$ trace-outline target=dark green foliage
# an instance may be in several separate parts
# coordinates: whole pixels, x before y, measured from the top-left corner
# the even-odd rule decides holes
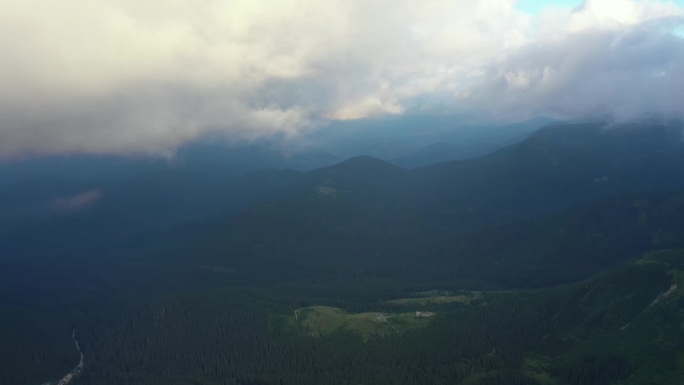
[[[204,264],[222,266],[263,277],[277,267],[278,277],[306,278],[313,277],[323,280],[356,280],[381,279],[416,285],[448,285],[457,289],[485,289],[546,287],[583,279],[609,266],[651,249],[684,246],[684,196],[680,193],[625,196],[608,199],[544,217],[453,235],[446,235],[414,222],[409,215],[389,215],[385,212],[369,209],[361,210],[343,202],[292,200],[259,204],[248,211],[229,220],[169,236],[156,245],[162,251],[152,255],[146,249],[138,250],[147,259],[154,255],[154,263]]]
[[[29,309],[18,306],[9,306],[5,304],[0,308],[0,327],[3,332],[0,341],[2,348],[0,348],[0,385],[39,385],[54,379],[56,375],[69,372],[78,361],[78,355],[71,340],[70,318],[60,309],[45,310]]]
[[[278,316],[290,315],[292,310],[262,300],[247,293],[218,291],[187,295],[136,310],[95,328],[95,333],[83,337],[92,341],[86,345],[91,358],[89,368],[80,380],[83,384],[146,383],[182,384],[194,381],[204,384],[260,383],[335,384],[363,383],[392,384],[446,384],[462,381],[476,374],[517,367],[522,360],[524,354],[544,332],[542,314],[531,311],[520,311],[522,305],[514,296],[498,303],[496,307],[464,309],[440,317],[433,326],[398,336],[363,340],[358,334],[343,332],[324,337],[313,337],[277,327],[283,322]],[[510,384],[523,384],[524,376],[520,375]]]
[[[466,382],[467,385],[539,385],[539,382],[526,376],[522,372],[511,370],[501,370],[488,373],[471,381]]]
[[[621,357],[616,355],[596,356],[587,355],[577,359],[563,366],[551,370],[552,374],[561,378],[571,385],[597,385],[610,384],[624,379],[628,377],[632,369],[630,362]]]
[[[173,171],[106,187],[102,200],[91,209],[69,215],[28,218],[23,224],[11,221],[1,229],[0,282],[0,384],[33,385],[58,379],[75,366],[79,358],[70,336],[75,326],[87,363],[75,384],[185,384],[208,385],[249,384],[624,384],[681,383],[684,379],[684,341],[682,299],[684,253],[677,250],[658,252],[625,263],[647,251],[684,246],[684,168],[684,154],[679,132],[670,126],[625,126],[613,131],[601,124],[547,128],[519,144],[478,159],[442,164],[410,171],[364,156],[309,173],[265,172],[222,180],[220,170],[203,172]],[[414,309],[438,313],[421,326],[379,336],[344,329],[317,337],[292,317],[298,308],[318,305],[337,306],[348,312],[399,312],[390,299],[413,298],[416,293],[434,290],[456,294],[468,289],[500,290],[470,294],[468,302],[429,303]],[[189,219],[197,219],[165,233],[158,230]],[[8,194],[19,201],[31,195]],[[415,310],[402,305],[404,315]]]
[[[667,290],[678,271],[684,271],[684,251],[654,253],[615,268],[599,277],[572,285],[530,292],[515,291],[487,293],[470,304],[446,304],[439,307],[439,314],[426,327],[381,338],[344,331],[313,338],[306,331],[286,326],[305,291],[283,290],[277,285],[256,291],[217,290],[187,294],[129,310],[92,326],[92,332],[83,336],[90,359],[88,368],[79,381],[84,384],[185,384],[281,384],[354,384],[358,383],[397,384],[541,384],[526,368],[529,357],[537,357],[546,363],[544,371],[559,384],[647,384],[646,378],[662,383],[677,371],[676,357],[683,348],[684,332],[679,328],[682,320],[677,291],[653,306],[654,299]],[[372,287],[364,293],[362,289],[357,293],[358,308],[377,308]]]

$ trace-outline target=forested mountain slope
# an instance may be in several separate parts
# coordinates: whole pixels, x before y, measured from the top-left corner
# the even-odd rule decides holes
[[[545,127],[522,142],[477,159],[439,164],[414,171],[411,186],[417,206],[428,215],[438,219],[440,224],[455,228],[469,228],[547,213],[605,197],[635,192],[668,191],[684,188],[684,145],[681,126],[593,124],[556,125]]]
[[[684,346],[684,333],[681,328],[681,291],[684,255],[681,250],[649,253],[593,278],[573,285],[535,291],[512,291],[479,293],[469,302],[458,301],[431,305],[427,313],[424,305],[397,304],[397,300],[376,302],[372,290],[368,290],[366,299],[356,305],[366,307],[377,323],[397,322],[397,312],[419,310],[430,315],[429,321],[414,329],[397,329],[384,336],[364,335],[354,329],[343,330],[327,335],[317,335],[297,320],[303,310],[295,304],[301,297],[274,302],[250,292],[220,291],[193,293],[135,309],[92,329],[92,333],[82,337],[89,341],[87,350],[92,356],[91,367],[77,383],[100,384],[182,384],[190,382],[201,384],[295,383],[300,384],[346,384],[350,383],[407,384],[556,384],[560,385],[677,383],[682,380],[684,371],[678,356]]]
[[[346,204],[302,200],[261,204],[236,217],[198,227],[180,229],[132,253],[157,264],[208,265],[234,269],[245,274],[302,277],[378,277],[401,282],[441,282],[473,289],[534,287],[556,285],[584,278],[646,250],[684,246],[684,193],[640,194],[606,199],[554,214],[478,230],[447,235],[415,220],[413,216],[369,209],[360,210]]]
[[[1,385],[36,384],[57,380],[76,365],[78,356],[70,336],[74,330],[85,353],[85,368],[73,384],[155,384],[403,383],[524,384],[627,384],[676,383],[681,379],[681,291],[682,251],[656,251],[684,248],[684,155],[680,126],[584,124],[547,127],[521,142],[483,157],[409,170],[369,157],[357,157],[335,165],[307,172],[272,170],[223,179],[214,173],[178,172],[96,186],[67,181],[55,194],[23,194],[36,186],[10,185],[0,190],[6,208],[19,201],[19,211],[0,213],[5,224],[0,242],[0,331]],[[100,192],[94,201],[70,212],[32,211],[34,202],[79,203],[66,198],[94,189]],[[13,222],[24,208],[29,214],[25,222]]]

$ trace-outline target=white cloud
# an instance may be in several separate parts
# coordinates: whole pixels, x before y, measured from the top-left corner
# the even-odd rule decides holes
[[[677,101],[684,97],[684,40],[672,33],[677,24],[682,24],[682,10],[670,4],[642,3],[624,0],[612,2],[595,0],[587,2],[571,13],[545,15],[549,18],[543,21],[543,32],[518,49],[505,52],[489,65],[484,82],[475,87],[471,103],[481,106],[496,95],[489,111],[504,114],[521,114],[546,113],[569,117],[588,114],[611,114],[620,119],[631,119],[647,113],[682,114],[684,109]],[[615,6],[613,18],[609,11],[611,3]]]
[[[81,210],[90,207],[100,200],[103,194],[101,190],[96,189],[92,190],[89,190],[72,196],[53,199],[52,206],[56,211],[69,212]]]
[[[625,115],[653,110],[661,112],[682,112],[674,98],[681,98],[683,41],[672,32],[681,25],[682,9],[671,2],[650,0],[589,0],[576,9],[548,8],[535,17],[516,10],[513,0],[418,1],[218,0],[189,1],[75,0],[0,0],[0,48],[4,52],[0,68],[0,156],[50,152],[141,152],[164,153],[183,142],[213,131],[247,139],[276,134],[293,135],[312,128],[321,117],[354,118],[372,115],[438,111],[479,110],[504,117],[544,113],[572,116],[606,109]]]

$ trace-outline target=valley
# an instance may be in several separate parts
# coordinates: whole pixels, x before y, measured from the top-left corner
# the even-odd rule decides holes
[[[608,131],[602,123],[549,125],[516,143],[480,157],[408,169],[364,155],[310,171],[267,170],[235,176],[183,171],[109,184],[93,204],[68,214],[29,210],[34,203],[14,185],[4,190],[6,199],[22,199],[26,211],[21,224],[1,228],[0,317],[4,343],[1,347],[0,385],[32,385],[60,380],[63,385],[130,385],[361,384],[578,385],[678,383],[684,380],[684,309],[684,151],[680,126],[630,125]],[[58,195],[63,198],[91,184],[64,184]],[[37,193],[32,199],[53,199]]]
[[[0,0],[0,385],[684,385],[684,0],[452,0],[448,1],[188,0],[160,1]]]

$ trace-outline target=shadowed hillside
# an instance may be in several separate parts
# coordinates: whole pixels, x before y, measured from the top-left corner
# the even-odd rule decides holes
[[[72,335],[75,327],[86,365],[73,384],[346,384],[350,383],[514,385],[555,385],[677,383],[681,378],[681,252],[656,250],[684,248],[684,159],[680,128],[651,125],[582,124],[547,127],[523,141],[480,158],[409,170],[369,157],[355,157],[339,164],[307,172],[271,170],[224,178],[209,170],[180,170],[98,185],[66,180],[54,191],[40,191],[41,183],[5,185],[0,193],[4,200],[2,250],[0,261],[0,300],[5,344],[0,351],[5,366],[0,373],[0,384],[34,384],[57,380],[76,366]]]

